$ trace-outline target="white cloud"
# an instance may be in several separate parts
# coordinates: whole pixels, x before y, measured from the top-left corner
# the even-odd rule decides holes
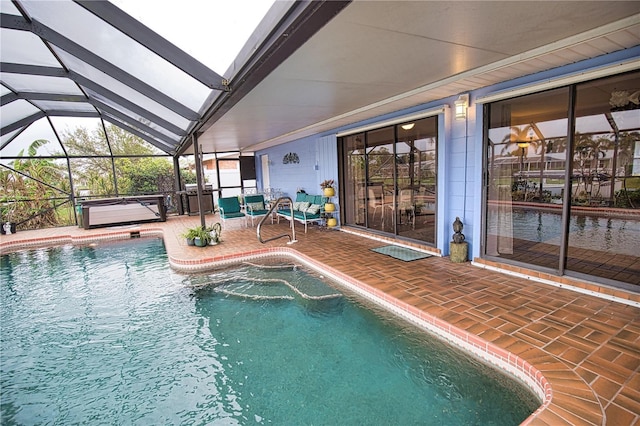
[[[118,7],[221,75],[225,72],[274,2],[274,0],[124,0],[110,0]]]

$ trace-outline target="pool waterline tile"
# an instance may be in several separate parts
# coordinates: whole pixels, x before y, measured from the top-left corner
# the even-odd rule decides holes
[[[128,238],[131,231],[140,231],[141,236],[163,236],[171,267],[189,272],[211,269],[250,257],[257,258],[283,253],[322,268],[323,272],[337,276],[360,291],[379,299],[400,316],[421,322],[445,334],[445,340],[457,339],[489,363],[502,362],[511,373],[540,390],[546,403],[522,424],[557,424],[559,420],[601,425],[615,418],[633,419],[631,423],[640,422],[639,406],[632,399],[636,394],[633,386],[640,382],[640,373],[634,359],[640,358],[640,307],[619,304],[617,300],[640,301],[640,295],[608,290],[609,300],[591,296],[593,285],[572,279],[537,274],[541,282],[532,281],[525,268],[516,268],[476,259],[473,263],[453,264],[435,249],[414,244],[401,244],[432,252],[432,257],[406,263],[391,258],[373,261],[366,253],[381,242],[394,243],[393,239],[377,236],[370,239],[360,230],[332,230],[310,227],[308,234],[297,233],[298,242],[289,246],[284,238],[262,245],[257,240],[254,228],[223,230],[223,245],[204,248],[188,247],[181,236],[184,229],[199,222],[197,217],[176,216],[163,223],[144,224],[134,228],[85,230],[73,227],[22,232],[0,238],[0,252],[55,244],[86,243]],[[286,225],[263,226],[263,237],[287,231]],[[443,319],[454,313],[467,330],[454,326]],[[626,362],[608,370],[598,364],[612,364],[624,354]],[[587,359],[581,362],[577,353],[568,349],[575,349],[587,353]],[[582,293],[565,289],[567,285],[588,290]],[[483,321],[478,312],[486,314],[490,319]],[[523,336],[535,337],[534,341],[523,340]],[[552,392],[555,383],[559,392]],[[556,280],[551,285],[544,280]],[[600,376],[604,380],[596,387]],[[209,215],[208,222],[217,218]],[[612,415],[605,418],[605,410]],[[509,274],[498,272],[506,269]]]

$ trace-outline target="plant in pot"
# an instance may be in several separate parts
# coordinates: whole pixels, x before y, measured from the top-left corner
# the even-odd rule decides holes
[[[323,190],[323,195],[327,197],[332,197],[335,195],[335,191],[334,187],[335,183],[333,179],[328,179],[323,181],[320,185]]]
[[[189,228],[183,235],[186,239],[188,245],[193,246],[198,246],[202,247],[208,245],[211,238],[210,231],[207,227],[198,226],[197,227]]]
[[[196,245],[194,241],[196,237],[198,234],[197,228],[199,227],[193,227],[195,228],[190,228],[184,233],[182,235],[186,240],[187,241],[187,245],[192,246]]]
[[[196,235],[194,239],[195,246],[202,247],[204,247],[208,245],[211,240],[211,235],[209,229],[205,227],[200,226],[196,228]]]

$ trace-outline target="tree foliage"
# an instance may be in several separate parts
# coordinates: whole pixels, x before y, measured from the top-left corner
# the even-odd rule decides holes
[[[61,223],[69,223],[69,214],[56,209],[61,205],[68,202],[69,196],[69,183],[64,167],[49,159],[37,158],[37,150],[50,141],[40,139],[31,143],[27,149],[26,155],[23,149],[17,155],[18,159],[13,160],[6,169],[0,170],[0,200],[2,221],[10,221],[18,224],[19,228],[41,228],[55,226]]]
[[[21,151],[8,167],[0,168],[0,220],[18,223],[21,230],[75,224],[74,207],[71,203],[71,181],[78,197],[82,191],[88,190],[91,196],[109,197],[119,195],[138,195],[152,193],[168,194],[175,191],[175,180],[172,160],[140,138],[114,125],[108,125],[105,133],[103,126],[99,126],[92,131],[82,127],[62,133],[62,144],[66,152],[54,153],[54,157],[69,157],[69,165],[72,175],[70,179],[66,165],[57,160],[38,157],[38,150],[49,142],[45,140],[36,140],[25,150]],[[183,180],[187,183],[195,182],[195,174],[189,170],[181,170]]]
[[[159,157],[162,153],[136,136],[114,125],[107,125],[105,134],[101,126],[90,132],[82,127],[63,135],[63,144],[69,153],[82,158],[74,158],[71,164],[76,190],[89,190],[92,195],[106,196],[123,195],[136,195],[152,193],[169,193],[175,191],[175,181],[172,161],[167,157]],[[183,176],[190,175],[183,170]]]

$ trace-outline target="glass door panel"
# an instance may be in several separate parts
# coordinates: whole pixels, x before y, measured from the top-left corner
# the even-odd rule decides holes
[[[438,116],[433,116],[418,120],[347,136],[340,139],[344,221],[347,225],[351,224],[436,245],[436,216]]]
[[[394,127],[388,127],[372,131],[366,133],[367,152],[366,157],[367,181],[368,213],[367,221],[368,227],[377,230],[389,232],[394,232],[394,224],[392,218],[395,187],[394,180],[395,172],[394,149]]]
[[[576,87],[576,121],[574,138],[573,167],[571,186],[571,208],[566,265],[567,270],[640,285],[640,258],[637,247],[640,236],[640,167],[635,157],[640,153],[640,111],[629,95],[640,89],[640,73],[633,73],[581,84]]]
[[[344,211],[346,223],[362,226],[366,226],[367,209],[366,176],[366,162],[364,138],[364,133],[343,138],[343,152],[345,176],[343,187],[344,195]]]
[[[555,269],[559,267],[562,226],[562,205],[565,171],[568,121],[567,114],[569,100],[568,89],[564,88],[491,104],[489,110],[489,121],[487,152],[487,173],[486,191],[487,197],[485,254]]]
[[[437,131],[437,117],[430,117],[413,122],[397,125],[396,165],[397,171],[397,195],[394,207],[394,218],[396,222],[398,235],[420,240],[435,244],[436,180],[437,165],[436,161]]]

